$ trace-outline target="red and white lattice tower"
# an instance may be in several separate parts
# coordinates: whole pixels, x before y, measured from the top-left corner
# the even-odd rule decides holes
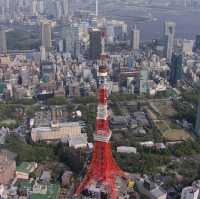
[[[110,141],[111,136],[112,132],[109,128],[108,111],[108,103],[107,105],[108,97],[108,89],[106,84],[108,72],[107,67],[104,65],[99,67],[99,83],[98,100],[98,104],[96,122],[96,132],[94,136],[95,142],[92,159],[86,175],[85,177],[76,190],[75,195],[79,195],[92,184],[99,183],[105,186],[111,199],[117,199],[118,195],[116,185],[116,181],[117,177],[125,177],[124,172],[119,168],[112,155],[112,149]]]

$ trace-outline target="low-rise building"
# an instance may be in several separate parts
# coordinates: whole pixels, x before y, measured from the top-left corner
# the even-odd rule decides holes
[[[37,167],[37,163],[31,162],[22,162],[18,167],[17,165],[16,171],[16,175],[17,179],[21,179],[28,180],[29,178],[30,173],[32,173]]]
[[[122,130],[126,130],[128,125],[128,121],[126,117],[122,116],[113,116],[110,121],[111,128],[115,130],[119,130],[118,129]]]
[[[6,185],[7,184],[14,178],[16,169],[16,164],[15,160],[13,160],[9,159],[9,158],[6,152],[1,152],[0,150],[0,184]]]
[[[140,142],[139,144],[144,147],[149,148],[153,148],[154,146],[154,142],[152,141],[146,141],[144,142]]]
[[[31,195],[30,198],[33,199],[58,199],[60,194],[60,186],[58,184],[54,184],[42,185],[38,183],[35,183],[33,187],[33,191],[29,194]]]
[[[33,128],[31,132],[31,137],[33,141],[33,142],[42,141],[51,141],[64,139],[68,137],[69,136],[77,136],[81,135],[81,128],[79,123],[77,122],[68,122],[64,123],[52,124],[51,127],[43,127]]]
[[[130,129],[134,129],[138,127],[138,123],[137,120],[133,119],[129,122],[129,127]]]
[[[41,182],[45,183],[46,184],[50,182],[51,178],[51,172],[49,171],[43,171],[43,172],[40,178]]]
[[[70,147],[74,147],[75,149],[82,148],[86,148],[88,143],[87,138],[87,134],[81,134],[78,136],[74,136],[68,137],[69,148]]]
[[[160,187],[156,184],[148,179],[140,179],[137,183],[137,187],[139,192],[147,197],[151,199],[166,199],[167,197],[167,192]]]
[[[7,128],[1,128],[0,131],[0,145],[3,145],[5,142],[7,136],[9,132],[9,129]]]
[[[198,199],[199,197],[199,191],[200,191],[198,187],[192,186],[188,186],[190,187],[185,187],[182,191],[181,195],[181,199]]]
[[[62,186],[67,186],[71,184],[71,181],[73,176],[73,172],[69,171],[65,171],[63,175],[62,176]]]
[[[137,153],[137,149],[134,147],[123,146],[119,146],[118,148],[117,146],[117,152],[120,153],[128,153],[126,154],[132,153],[136,154]]]

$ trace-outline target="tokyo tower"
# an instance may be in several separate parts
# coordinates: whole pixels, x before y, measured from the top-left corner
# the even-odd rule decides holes
[[[119,168],[112,155],[112,147],[110,141],[111,136],[112,132],[109,128],[108,109],[108,94],[107,81],[108,71],[106,65],[101,65],[99,68],[99,83],[98,100],[98,104],[96,122],[96,132],[94,136],[95,144],[94,146],[92,159],[86,175],[85,177],[76,190],[75,195],[78,196],[85,190],[93,184],[100,184],[106,187],[107,193],[109,194],[109,198],[114,199],[118,199],[118,193],[116,185],[116,181],[118,177],[125,177],[124,172]]]

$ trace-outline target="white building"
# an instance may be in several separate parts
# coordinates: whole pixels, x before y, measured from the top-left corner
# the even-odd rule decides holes
[[[121,147],[117,147],[117,152],[120,153],[126,153],[127,154],[132,153],[136,154],[137,153],[137,149],[134,147],[120,146]]]
[[[5,188],[1,183],[0,188],[0,198],[5,199],[3,198],[7,198],[6,189]]]
[[[182,191],[181,195],[181,199],[198,199],[199,193],[199,188],[191,186],[187,187],[185,187]]]
[[[69,147],[72,147],[76,149],[81,148],[86,148],[88,143],[87,140],[87,134],[81,134],[78,136],[69,136],[68,139]]]
[[[7,128],[2,127],[0,130],[0,145],[3,145],[5,143],[7,135],[8,135],[9,131],[9,129]]]
[[[194,41],[192,40],[188,40],[184,39],[182,45],[182,49],[184,54],[187,55],[191,56],[193,53]]]
[[[34,0],[32,2],[31,8],[33,9],[31,9],[32,13],[33,16],[37,16],[38,15],[37,8],[37,2],[38,1]]]
[[[154,142],[152,141],[146,141],[144,142],[140,142],[139,144],[144,147],[148,147],[149,148],[154,147]]]

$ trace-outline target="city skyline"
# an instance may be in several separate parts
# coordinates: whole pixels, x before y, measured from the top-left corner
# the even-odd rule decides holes
[[[175,199],[198,199],[200,195],[200,85],[200,29],[199,25],[200,11],[200,1],[196,0],[72,0],[0,0],[0,198],[5,199],[15,198],[32,199]]]

